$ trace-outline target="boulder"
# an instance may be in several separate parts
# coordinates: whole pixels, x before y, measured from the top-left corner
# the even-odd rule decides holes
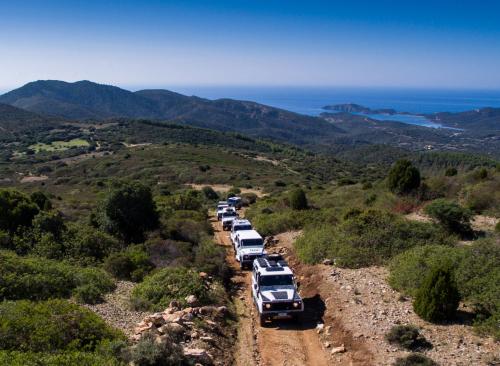
[[[202,363],[204,365],[212,365],[213,363],[213,359],[212,357],[206,350],[198,348],[184,348],[184,354],[188,359],[193,361]]]
[[[342,353],[346,352],[346,349],[344,345],[342,344],[341,346],[332,348],[331,352],[332,356],[334,354]]]
[[[194,307],[199,305],[199,302],[196,296],[194,295],[190,295],[186,297],[185,300],[189,306]]]
[[[333,265],[333,261],[330,259],[324,259],[322,263],[325,265],[329,265],[327,266]]]

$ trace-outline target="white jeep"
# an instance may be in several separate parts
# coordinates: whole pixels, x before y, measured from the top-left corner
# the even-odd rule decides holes
[[[253,263],[252,280],[252,296],[258,312],[261,326],[264,326],[267,320],[291,318],[297,321],[304,310],[303,300],[298,293],[298,286],[292,271],[280,255],[268,255],[255,259]]]
[[[230,230],[234,219],[238,218],[238,216],[237,212],[233,209],[227,208],[222,213],[221,218],[222,224],[223,231]]]
[[[251,224],[249,220],[243,219],[234,219],[232,223],[230,237],[232,243],[236,251],[236,245],[235,247],[237,233],[240,231],[252,230],[253,229]]]
[[[240,262],[240,268],[250,267],[255,259],[265,254],[264,245],[264,241],[260,234],[256,231],[252,229],[253,230],[244,230],[238,231],[235,238],[236,260]]]
[[[218,220],[220,220],[223,212],[224,212],[225,209],[229,207],[227,203],[221,203],[217,205],[216,213],[217,219]]]

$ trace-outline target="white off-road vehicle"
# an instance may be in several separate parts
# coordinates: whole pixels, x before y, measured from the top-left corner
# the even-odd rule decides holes
[[[236,197],[231,197],[227,199],[228,205],[237,209],[240,208],[241,202],[242,201],[241,197],[240,197],[234,196]]]
[[[235,242],[236,244],[236,236],[239,231],[243,231],[252,230],[253,228],[249,220],[243,219],[234,219],[232,223],[230,237],[232,243],[236,250]]]
[[[239,216],[235,210],[233,209],[228,208],[224,210],[223,211],[221,216],[222,226],[224,231],[226,230],[230,230],[232,225],[233,220],[238,218]]]
[[[236,260],[240,262],[240,268],[242,269],[246,267],[250,268],[254,260],[255,259],[265,254],[264,245],[264,241],[260,234],[256,231],[252,229],[253,230],[244,230],[238,231],[235,237]]]
[[[283,319],[290,318],[298,320],[304,309],[304,305],[302,299],[298,293],[298,287],[293,273],[286,262],[281,255],[271,254],[255,259],[253,263],[252,278],[252,293],[253,299],[259,314],[261,327],[265,325],[266,321],[276,319]]]
[[[220,203],[222,204],[218,204],[217,207],[216,212],[217,220],[220,220],[223,212],[225,209],[229,207],[227,203]]]

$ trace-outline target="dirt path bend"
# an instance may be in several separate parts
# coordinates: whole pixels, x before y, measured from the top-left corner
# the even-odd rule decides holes
[[[235,287],[238,291],[235,302],[239,318],[238,337],[235,354],[236,365],[243,366],[257,365],[264,366],[303,366],[308,365],[320,366],[334,364],[320,342],[316,328],[322,311],[317,311],[313,302],[317,302],[317,295],[303,299],[309,310],[302,321],[298,324],[288,321],[275,322],[263,328],[258,324],[256,310],[253,303],[250,290],[251,282],[251,271],[240,271],[238,263],[235,259],[228,232],[223,231],[216,219],[212,219],[216,241],[227,249],[227,260],[235,274],[232,280]]]

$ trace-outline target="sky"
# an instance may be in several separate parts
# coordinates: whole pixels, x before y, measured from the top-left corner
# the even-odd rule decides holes
[[[0,0],[0,92],[40,79],[54,79],[72,81],[85,79],[135,89],[145,87],[163,87],[189,85],[266,86],[302,86],[401,87],[467,89],[500,89],[500,1],[481,0],[429,1],[378,0],[366,1],[267,0],[121,1],[92,0],[80,1],[34,0],[12,1]]]

